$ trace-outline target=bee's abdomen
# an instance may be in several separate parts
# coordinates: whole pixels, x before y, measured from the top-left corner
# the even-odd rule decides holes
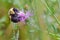
[[[18,17],[11,17],[11,21],[15,23],[19,22],[20,20],[19,21]]]
[[[19,22],[21,20],[18,19],[18,15],[16,14],[10,15],[11,17],[11,21],[15,23]]]

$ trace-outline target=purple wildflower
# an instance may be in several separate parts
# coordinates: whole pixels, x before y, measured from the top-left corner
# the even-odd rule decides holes
[[[21,10],[18,14],[18,18],[20,21],[24,21],[28,19],[31,15],[29,11],[25,11],[27,12],[25,13],[22,11]]]

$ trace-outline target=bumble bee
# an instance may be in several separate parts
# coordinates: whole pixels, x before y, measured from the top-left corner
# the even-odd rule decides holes
[[[18,17],[16,16],[18,16],[17,12],[18,14],[19,10],[15,8],[11,8],[8,13],[9,13],[9,17],[11,21],[15,23],[19,22]]]

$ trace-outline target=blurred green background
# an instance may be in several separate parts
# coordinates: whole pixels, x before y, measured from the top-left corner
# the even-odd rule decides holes
[[[60,40],[60,0],[0,0],[0,40]],[[12,23],[9,18],[8,13],[9,9],[13,7],[20,9],[24,9],[26,4],[27,6],[28,4],[28,8],[27,9],[31,10],[31,12],[33,15],[29,21],[28,20],[27,24],[23,25],[22,23],[16,24]]]

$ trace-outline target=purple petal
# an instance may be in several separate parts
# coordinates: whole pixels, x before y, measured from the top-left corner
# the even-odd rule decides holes
[[[21,11],[18,13],[18,16],[20,20],[21,21],[25,21],[25,13]]]
[[[25,15],[26,19],[30,17],[31,16],[33,15],[29,12],[31,11],[26,11],[26,17]]]
[[[17,14],[20,16],[25,16],[25,13],[21,11]]]
[[[17,18],[21,21],[24,21],[28,19],[31,15],[29,11],[26,11],[26,15],[23,11],[21,11],[18,13],[18,17],[20,18]]]

